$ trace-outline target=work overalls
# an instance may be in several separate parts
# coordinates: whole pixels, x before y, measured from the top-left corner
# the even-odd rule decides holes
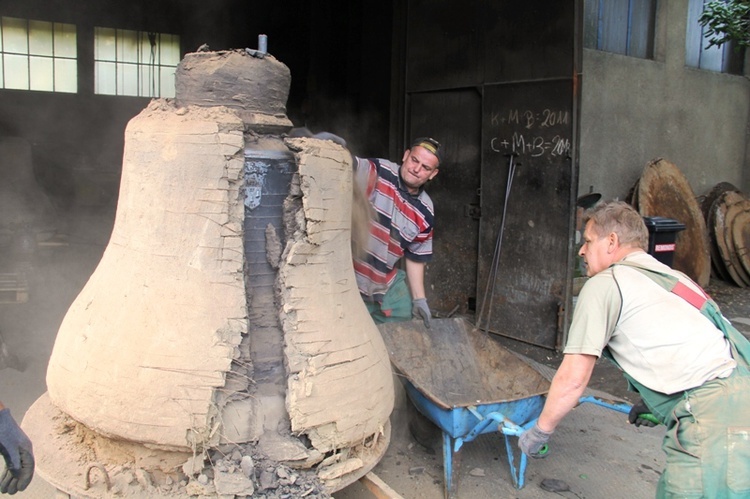
[[[721,330],[729,342],[737,366],[729,377],[710,380],[697,387],[670,395],[651,390],[624,373],[630,384],[637,391],[652,412],[667,428],[662,447],[666,455],[666,466],[657,487],[657,498],[750,498],[750,366],[750,342],[721,315],[717,306],[708,296],[699,294],[683,284],[674,276],[624,262],[616,263],[638,270],[667,290],[676,294],[697,308]]]

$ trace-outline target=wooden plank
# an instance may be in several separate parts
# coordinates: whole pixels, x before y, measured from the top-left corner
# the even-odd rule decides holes
[[[373,472],[371,471],[361,478],[360,481],[377,499],[402,499],[404,498],[389,486]]]

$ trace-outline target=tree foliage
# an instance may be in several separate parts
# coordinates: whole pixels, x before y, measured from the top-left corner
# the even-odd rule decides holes
[[[707,48],[714,46],[719,46],[732,41],[736,49],[750,46],[750,0],[713,0],[705,4],[699,23],[705,28],[705,33],[709,42]]]

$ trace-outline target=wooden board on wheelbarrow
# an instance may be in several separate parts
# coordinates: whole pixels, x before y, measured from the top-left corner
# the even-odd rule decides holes
[[[447,409],[518,400],[547,393],[550,383],[537,371],[485,333],[474,328],[462,318],[433,319],[428,330],[421,321],[396,322],[378,325],[394,366],[404,376],[423,394],[438,406]]]

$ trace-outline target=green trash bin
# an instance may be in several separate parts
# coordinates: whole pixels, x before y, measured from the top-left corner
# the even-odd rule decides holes
[[[685,225],[676,220],[659,216],[647,216],[643,218],[649,233],[648,253],[661,262],[671,267],[673,264],[677,234],[686,228]]]

